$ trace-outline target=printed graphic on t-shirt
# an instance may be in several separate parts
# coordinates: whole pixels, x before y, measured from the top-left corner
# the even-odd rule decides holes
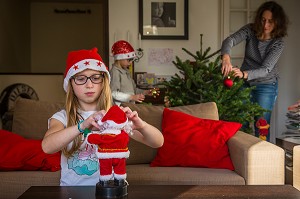
[[[96,150],[93,146],[89,145],[90,146],[87,145],[86,149],[79,152],[80,153],[75,153],[72,157],[68,158],[68,169],[72,169],[77,175],[86,175],[90,176],[97,172],[99,168],[99,163],[98,159],[95,154]]]

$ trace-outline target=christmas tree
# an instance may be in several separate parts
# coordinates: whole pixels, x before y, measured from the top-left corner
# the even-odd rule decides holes
[[[261,116],[263,112],[267,111],[257,104],[250,101],[250,92],[255,87],[247,88],[243,88],[243,80],[238,78],[234,78],[232,74],[224,79],[221,69],[220,56],[219,50],[209,55],[211,48],[208,48],[202,53],[202,40],[200,50],[193,54],[185,48],[181,48],[196,61],[191,62],[190,60],[183,61],[178,57],[176,55],[176,61],[173,61],[173,63],[179,71],[180,75],[176,73],[169,82],[165,81],[162,83],[166,88],[167,91],[165,97],[167,102],[165,106],[170,107],[209,102],[215,102],[218,108],[219,116],[220,120],[231,121],[242,123],[244,125],[242,130],[248,133],[253,133],[252,127],[255,116]]]

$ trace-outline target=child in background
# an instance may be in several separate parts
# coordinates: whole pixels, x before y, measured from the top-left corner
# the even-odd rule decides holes
[[[121,40],[114,43],[111,50],[115,60],[110,71],[111,81],[110,85],[112,93],[113,100],[116,105],[120,105],[123,102],[133,102],[131,103],[139,102],[143,102],[145,98],[145,94],[146,95],[152,96],[152,90],[143,90],[136,87],[136,84],[130,75],[129,68],[133,61],[136,56],[136,54],[132,46],[126,41]]]
[[[61,176],[60,185],[65,186],[86,185],[95,186],[99,181],[100,174],[99,167],[99,161],[96,154],[97,150],[96,146],[88,144],[86,136],[92,131],[98,131],[100,127],[97,123],[98,118],[110,109],[113,103],[109,84],[110,82],[110,75],[96,48],[89,50],[83,50],[73,51],[68,54],[66,72],[65,70],[63,87],[66,92],[66,96],[65,109],[56,113],[49,119],[47,131],[42,142],[42,148],[44,152],[49,154],[61,151]],[[132,121],[132,126],[133,132],[130,136],[134,139],[151,147],[160,147],[163,143],[163,137],[160,131],[151,125],[139,118],[136,111],[132,111],[127,107],[120,107],[125,113],[129,121]]]

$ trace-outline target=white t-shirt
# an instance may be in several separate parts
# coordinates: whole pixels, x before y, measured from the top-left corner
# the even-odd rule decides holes
[[[68,158],[61,152],[61,173],[60,186],[66,186],[87,185],[94,186],[99,180],[100,175],[99,168],[99,161],[96,155],[97,150],[97,146],[87,144],[86,138],[83,138],[81,146],[78,151],[74,153],[72,157]],[[66,128],[67,119],[65,110],[61,110],[53,115],[50,119],[54,118],[60,121]],[[90,111],[86,112],[80,111],[80,115],[85,119],[89,116],[96,111]],[[72,142],[68,144],[68,148],[72,146]],[[49,125],[49,120],[48,122]]]

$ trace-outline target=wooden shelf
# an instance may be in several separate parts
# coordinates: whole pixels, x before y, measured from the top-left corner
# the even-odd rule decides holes
[[[294,146],[299,145],[300,145],[300,137],[278,137],[280,138],[276,138],[276,145],[284,149],[285,153],[285,184],[293,184],[293,150]]]

